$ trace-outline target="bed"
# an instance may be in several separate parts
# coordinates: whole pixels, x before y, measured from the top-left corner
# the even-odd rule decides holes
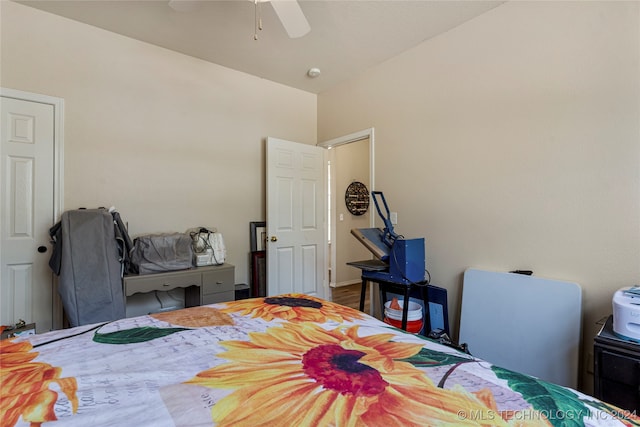
[[[288,294],[275,297],[248,299],[149,315],[0,341],[1,382],[0,387],[0,418],[2,426],[210,426],[353,426],[468,425],[639,426],[640,420],[635,415],[581,393],[502,368],[417,335],[405,333],[357,310],[302,294]]]

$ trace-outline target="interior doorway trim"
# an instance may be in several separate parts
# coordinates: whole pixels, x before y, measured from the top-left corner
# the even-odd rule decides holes
[[[369,183],[371,190],[375,189],[375,153],[374,149],[375,143],[375,133],[374,128],[369,128],[323,142],[318,142],[317,146],[330,149],[343,145],[368,139],[369,141]],[[337,261],[336,258],[336,244],[331,244],[330,254],[325,259],[330,260],[330,265],[335,266]],[[332,191],[331,216],[336,217],[336,196],[335,191]],[[331,230],[332,242],[335,242],[335,221],[332,221]],[[370,215],[370,227],[375,227],[375,214]],[[331,174],[334,176],[330,177],[332,183],[335,183],[335,171],[332,169]],[[334,279],[333,277],[328,280],[330,287]],[[328,271],[328,265],[325,265],[325,271]]]
[[[374,128],[369,128],[364,130],[363,130],[322,142],[318,143],[317,145],[328,149],[355,142],[356,142],[369,138],[369,181],[371,190],[375,189],[375,156],[374,152],[375,140],[375,132]],[[374,215],[371,215],[370,226],[374,227],[375,223],[375,219]]]
[[[64,100],[61,98],[18,90],[0,87],[0,96],[7,98],[52,105],[54,112],[54,150],[53,209],[52,216],[55,222],[59,221],[64,208],[63,203],[64,197],[63,193],[64,185]],[[63,325],[63,311],[62,304],[57,292],[57,283],[54,279],[55,284],[54,288],[52,306],[52,325],[53,329],[61,329]]]

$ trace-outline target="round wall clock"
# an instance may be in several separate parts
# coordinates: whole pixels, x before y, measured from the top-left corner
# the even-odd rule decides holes
[[[369,192],[367,188],[362,182],[353,181],[347,188],[345,194],[345,201],[347,209],[351,214],[359,216],[364,214],[368,210],[369,204]]]

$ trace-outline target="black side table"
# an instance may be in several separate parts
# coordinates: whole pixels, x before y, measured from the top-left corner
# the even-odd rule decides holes
[[[443,288],[431,285],[426,281],[407,284],[388,281],[364,271],[361,277],[362,283],[360,305],[360,311],[363,311],[367,282],[373,282],[378,283],[381,295],[381,309],[384,314],[384,305],[388,300],[387,293],[397,294],[402,296],[404,301],[408,301],[412,298],[419,300],[424,304],[423,311],[423,318],[424,326],[422,335],[426,336],[435,328],[439,328],[448,335],[450,334],[449,329],[448,312],[447,291]],[[408,308],[409,304],[404,304],[403,311],[401,329],[406,330],[407,326]]]
[[[613,316],[609,316],[602,328],[594,340],[594,391],[595,397],[629,411],[640,413],[640,344],[627,340],[622,339],[613,332]]]
[[[425,309],[423,312],[423,316],[425,335],[431,330],[430,319],[428,313],[428,304],[427,281],[423,281],[415,284],[405,284],[388,281],[377,278],[368,278],[365,273],[362,276],[362,285],[360,307],[360,311],[363,311],[364,299],[366,284],[369,281],[378,283],[382,295],[381,302],[381,310],[384,315],[384,304],[388,301],[387,292],[402,295],[404,301],[409,301],[411,296],[418,291],[419,295],[419,299],[423,301],[425,305]],[[408,311],[409,303],[403,305],[401,329],[406,330],[407,326]]]

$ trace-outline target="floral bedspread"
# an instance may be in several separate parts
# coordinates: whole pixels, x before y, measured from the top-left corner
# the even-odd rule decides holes
[[[292,294],[275,297],[251,299],[175,311],[0,341],[0,425],[104,426],[398,426],[471,425],[640,426],[640,420],[633,414],[578,392],[499,367],[418,336],[400,331],[356,310],[306,295]]]

